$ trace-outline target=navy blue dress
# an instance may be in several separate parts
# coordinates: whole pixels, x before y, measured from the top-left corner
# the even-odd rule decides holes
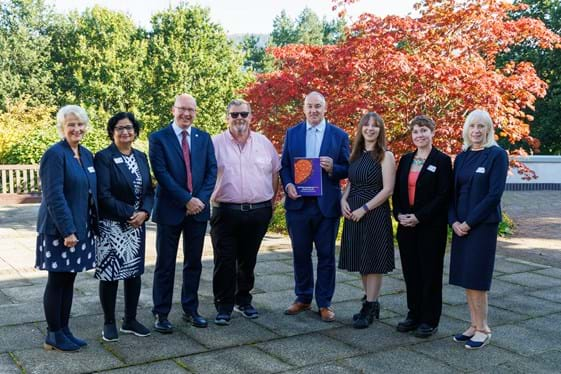
[[[449,283],[468,289],[487,291],[490,287],[494,268],[495,256],[499,222],[482,222],[471,228],[467,236],[459,237],[453,233],[451,252]],[[464,161],[459,169],[455,170],[456,180],[456,215],[459,222],[467,221],[470,211],[475,207],[471,206],[469,197],[472,179],[476,173],[481,174],[486,171],[481,166],[487,158],[486,150],[478,151],[469,150],[465,154]]]

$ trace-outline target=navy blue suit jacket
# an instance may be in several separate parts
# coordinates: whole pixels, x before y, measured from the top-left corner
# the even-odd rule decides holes
[[[347,178],[349,165],[349,155],[350,151],[349,142],[349,137],[344,131],[332,124],[326,123],[325,131],[320,149],[320,156],[330,156],[333,160],[333,170],[330,176],[326,171],[322,171],[323,195],[318,197],[318,204],[322,214],[326,217],[334,218],[341,216],[340,201],[341,195],[340,180]],[[281,161],[282,168],[280,174],[283,185],[286,191],[286,185],[290,183],[294,183],[294,159],[297,157],[306,157],[306,123],[303,122],[291,128],[286,132]],[[302,209],[304,203],[302,197],[295,200],[285,197],[285,210],[297,210]]]
[[[79,145],[80,162],[74,158],[74,154],[68,143],[64,140],[50,147],[43,155],[40,162],[39,173],[42,189],[42,199],[38,214],[37,231],[44,234],[59,236],[63,238],[74,233],[80,241],[87,238],[87,225],[92,216],[89,215],[89,198],[90,190],[94,203],[93,218],[97,216],[97,205],[96,176],[92,153],[84,147]],[[97,232],[97,221],[94,222],[93,230]]]
[[[134,184],[135,177],[129,170],[118,148],[113,143],[103,150],[96,153],[94,161],[97,174],[97,187],[100,218],[105,218],[121,222],[126,222],[135,212],[134,205],[135,201]],[[137,162],[142,179],[142,196],[139,210],[143,210],[150,215],[152,210],[154,194],[147,157],[143,152],[133,149],[133,153]]]
[[[214,189],[217,175],[217,165],[212,141],[209,134],[191,126],[191,143],[190,147],[193,190],[191,194],[187,189],[186,183],[187,179],[182,150],[177,137],[170,123],[170,125],[152,134],[149,139],[149,156],[153,172],[158,184],[156,188],[156,193],[153,212],[153,222],[171,225],[179,225],[186,216],[186,205],[192,197],[198,197],[205,205],[205,210],[192,217],[202,223],[210,218],[210,197]]]
[[[501,221],[502,217],[501,213],[500,202],[505,186],[508,169],[508,157],[505,151],[501,148],[497,146],[493,146],[480,151],[484,153],[482,162],[476,169],[469,182],[469,195],[468,199],[469,213],[465,221],[472,228],[481,223],[497,223]],[[467,152],[465,151],[457,155],[454,165],[454,190],[451,204],[449,208],[448,221],[450,225],[459,220],[457,216],[458,184],[458,175]],[[478,168],[480,172],[476,172]]]

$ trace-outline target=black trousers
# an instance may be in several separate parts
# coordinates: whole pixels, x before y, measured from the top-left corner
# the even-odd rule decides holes
[[[408,317],[420,323],[425,323],[433,327],[438,326],[442,308],[442,287],[443,261],[446,244],[447,227],[445,223],[429,225],[419,225],[413,228],[407,228],[400,225],[398,228],[397,237],[400,252],[401,260],[407,295]]]
[[[234,305],[243,305],[250,304],[252,300],[250,292],[254,286],[254,271],[258,251],[272,216],[272,207],[264,207],[248,211],[244,211],[223,207],[215,207],[210,221],[211,225],[211,234],[214,256],[213,290],[216,309],[220,312],[231,312]]]

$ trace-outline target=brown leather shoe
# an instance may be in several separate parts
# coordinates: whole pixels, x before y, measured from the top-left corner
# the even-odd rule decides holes
[[[311,304],[309,303],[304,303],[296,301],[288,307],[285,311],[284,313],[287,315],[295,315],[307,310],[311,310]]]
[[[335,314],[332,308],[333,307],[325,307],[319,309],[319,313],[321,317],[321,319],[325,322],[331,322],[335,321]]]

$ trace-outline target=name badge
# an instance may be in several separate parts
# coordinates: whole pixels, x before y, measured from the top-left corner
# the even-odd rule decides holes
[[[476,173],[479,173],[484,174],[485,172],[485,168],[483,167],[479,167],[476,169]]]
[[[90,173],[95,173],[95,168],[92,166],[90,166],[87,168]]]
[[[429,165],[427,168],[427,170],[433,172],[433,174],[436,170],[437,169],[435,165]]]
[[[119,164],[123,162],[123,159],[120,157],[116,157],[118,158],[114,158],[114,162],[117,164]]]

